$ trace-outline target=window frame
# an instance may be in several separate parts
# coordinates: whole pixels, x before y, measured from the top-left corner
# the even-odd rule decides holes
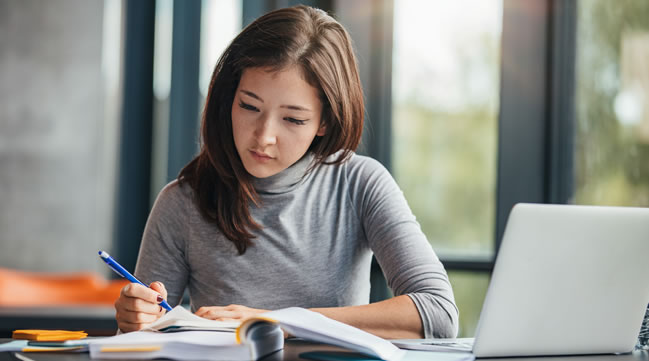
[[[501,82],[501,104],[499,120],[497,210],[495,248],[497,254],[510,210],[518,202],[566,204],[572,199],[573,178],[574,106],[576,15],[576,0],[558,0],[532,1],[504,0]],[[529,84],[538,84],[530,88]]]
[[[127,269],[134,269],[142,236],[150,208],[151,160],[153,125],[153,77],[155,0],[142,0],[140,1],[126,1],[124,9],[124,47],[121,112],[119,138],[118,163],[116,169],[116,194],[113,233],[113,246],[116,251],[116,256]],[[117,274],[111,276],[117,278]]]

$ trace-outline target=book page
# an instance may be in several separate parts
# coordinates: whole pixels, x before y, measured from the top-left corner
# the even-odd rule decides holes
[[[231,361],[236,360],[241,361],[255,359],[261,355],[266,354],[281,348],[283,344],[272,350],[261,349],[253,344],[237,344],[234,333],[228,332],[198,331],[190,331],[170,333],[143,331],[136,331],[122,334],[100,340],[89,342],[90,357],[94,359],[117,359],[122,360],[129,359],[133,360],[163,358],[177,360]]]
[[[405,351],[401,350],[388,341],[352,326],[343,323],[326,317],[318,313],[307,310],[302,308],[292,307],[262,314],[261,317],[275,320],[280,323],[281,327],[292,335],[306,339],[330,344],[378,357],[384,360],[398,360],[404,355]]]
[[[167,332],[193,330],[218,331],[234,332],[241,322],[236,321],[221,321],[211,320],[198,316],[181,306],[176,306],[173,310],[168,312],[159,319],[144,330],[151,331],[156,331]]]
[[[144,331],[137,331],[122,334],[95,341],[90,341],[88,344],[102,347],[115,346],[126,346],[139,347],[161,345],[169,343],[176,343],[185,345],[190,348],[193,345],[222,346],[227,346],[236,345],[234,333],[203,331],[193,331],[173,333],[163,333]]]

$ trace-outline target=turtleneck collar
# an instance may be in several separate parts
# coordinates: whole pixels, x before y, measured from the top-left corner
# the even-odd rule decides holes
[[[254,187],[259,194],[276,194],[289,192],[298,186],[304,178],[307,171],[315,157],[311,152],[308,151],[300,160],[281,172],[272,176],[264,178],[253,178],[253,183]]]

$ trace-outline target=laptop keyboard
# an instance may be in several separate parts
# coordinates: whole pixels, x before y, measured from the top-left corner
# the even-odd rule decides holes
[[[397,340],[393,340],[392,343],[401,348],[415,350],[460,351],[472,351],[474,338],[461,338],[459,339],[441,339]]]

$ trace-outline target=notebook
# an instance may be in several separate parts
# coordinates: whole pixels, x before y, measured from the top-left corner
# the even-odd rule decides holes
[[[649,208],[524,204],[517,204],[510,214],[481,314],[473,344],[465,339],[462,346],[454,350],[471,349],[476,357],[492,357],[624,353],[633,350],[649,300]],[[394,340],[396,346],[412,349],[453,349],[453,340]]]

